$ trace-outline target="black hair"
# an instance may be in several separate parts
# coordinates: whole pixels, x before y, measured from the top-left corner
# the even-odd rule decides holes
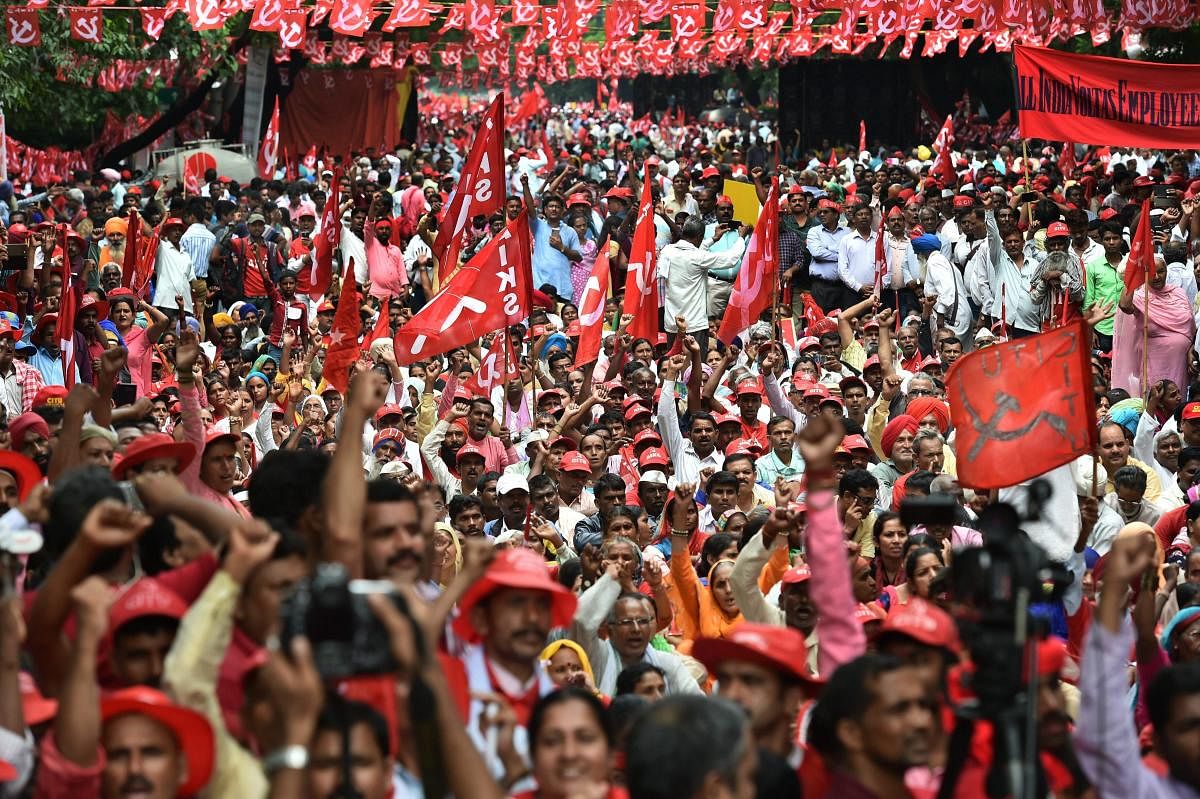
[[[528,738],[531,752],[536,759],[536,747],[539,733],[548,711],[553,707],[575,701],[581,702],[586,705],[597,724],[601,729],[610,748],[615,744],[614,729],[606,708],[593,692],[574,686],[567,686],[554,691],[540,698],[534,707],[530,716],[528,726]]]
[[[109,471],[99,466],[87,466],[70,470],[55,482],[48,500],[48,519],[43,528],[44,543],[42,549],[29,558],[27,588],[37,587],[73,539],[77,536],[85,518],[95,504],[105,499],[123,501],[124,495]],[[112,567],[120,557],[121,549],[101,552],[92,566],[91,573],[100,573]]]
[[[680,796],[695,796],[709,776],[714,774],[727,785],[735,786],[738,767],[746,752],[747,717],[739,707],[723,699],[689,695],[675,695],[651,705],[635,719],[626,748],[627,758],[626,771],[629,794],[640,799],[673,799]]]
[[[346,699],[335,693],[329,693],[319,715],[313,737],[322,732],[347,733],[359,724],[366,724],[384,760],[388,758],[390,749],[390,740],[388,724],[384,716],[368,704]]]
[[[877,552],[878,550],[878,545],[882,531],[887,523],[893,520],[897,520],[901,518],[899,513],[888,510],[877,512],[876,519],[873,528],[873,538],[876,544]]]
[[[719,487],[731,487],[736,490],[740,485],[737,478],[730,472],[722,470],[714,473],[709,478],[706,484],[705,489],[706,494],[712,493],[713,489]]]
[[[408,502],[416,503],[416,498],[412,491],[402,483],[389,479],[376,479],[367,482],[367,503],[385,503]]]
[[[482,502],[478,496],[471,494],[458,494],[449,501],[447,511],[451,521],[464,511],[473,508],[479,509],[482,513]]]
[[[253,516],[263,518],[271,517],[285,519],[290,526],[295,526],[306,511],[319,505],[321,497],[320,489],[329,466],[330,458],[318,450],[274,450],[263,457],[247,484],[250,510]]]
[[[720,555],[734,543],[734,538],[726,533],[715,533],[706,539],[703,545],[700,559],[697,568],[701,577],[707,578],[708,572],[719,558]]]
[[[905,568],[905,573],[908,579],[912,580],[918,560],[924,556],[932,554],[937,558],[938,562],[944,565],[944,559],[940,550],[930,546],[919,545],[921,546],[915,546],[907,552],[904,560]]]
[[[1117,470],[1113,476],[1113,481],[1116,488],[1126,487],[1138,491],[1145,492],[1147,485],[1147,478],[1146,473],[1136,466],[1125,466]]]
[[[577,579],[582,573],[582,562],[577,558],[572,558],[560,564],[557,577],[559,584],[569,589],[573,589]]]
[[[167,514],[153,519],[150,527],[137,540],[138,558],[143,572],[148,576],[153,576],[172,568],[166,561],[165,556],[179,549],[180,542],[176,534],[174,523]]]
[[[616,696],[634,694],[637,684],[646,673],[657,672],[666,682],[666,673],[660,666],[644,661],[639,661],[625,668],[618,674],[616,682]]]
[[[138,635],[156,635],[162,633],[169,633],[173,635],[179,627],[179,620],[170,616],[154,614],[136,617],[112,631],[112,636],[114,644],[121,639]]]
[[[808,730],[808,743],[825,757],[836,761],[844,752],[837,733],[837,728],[843,720],[860,721],[876,697],[868,685],[883,675],[904,667],[902,661],[890,655],[876,654],[865,654],[840,666],[830,677],[813,709]]]
[[[930,487],[933,481],[938,475],[932,471],[926,470],[920,470],[911,474],[906,483],[906,489],[920,491],[928,495],[930,492]]]
[[[597,496],[604,492],[619,491],[624,496],[626,485],[624,480],[619,476],[610,472],[601,475],[596,481],[593,488],[593,495]]]
[[[1184,446],[1181,450],[1178,456],[1177,466],[1180,470],[1185,463],[1193,461],[1200,461],[1200,447],[1194,446]]]
[[[1170,719],[1172,706],[1176,704],[1181,696],[1200,693],[1200,663],[1174,664],[1159,672],[1150,684],[1146,694],[1146,707],[1154,729],[1164,735]]]
[[[1195,583],[1181,582],[1176,586],[1176,599],[1178,607],[1182,609],[1196,605],[1200,599],[1200,584]],[[1200,555],[1200,549],[1194,550],[1195,554]]]
[[[726,472],[730,471],[729,466],[739,460],[746,460],[750,462],[752,468],[754,468],[755,458],[747,453],[735,453],[725,457],[722,466],[722,470]]]
[[[862,469],[848,469],[839,481],[838,490],[839,496],[848,492],[857,494],[860,489],[878,489],[879,485],[878,481],[869,471]]]
[[[782,416],[774,416],[767,422],[767,428],[768,434],[776,425],[783,423],[791,423],[795,428],[795,423],[790,418]]]

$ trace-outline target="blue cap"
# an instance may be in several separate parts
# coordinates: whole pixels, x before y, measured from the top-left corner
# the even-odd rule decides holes
[[[1169,653],[1171,648],[1171,639],[1175,632],[1188,626],[1200,615],[1200,607],[1188,607],[1177,612],[1163,629],[1159,639],[1162,649]]]

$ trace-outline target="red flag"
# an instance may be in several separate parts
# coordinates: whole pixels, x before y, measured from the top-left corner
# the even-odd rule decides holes
[[[102,38],[104,25],[102,13],[99,9],[87,8],[70,8],[70,35],[73,40],[84,41],[100,44]]]
[[[138,252],[140,241],[140,232],[141,224],[136,209],[131,209],[127,222],[125,250],[122,265],[122,286],[128,288],[135,274],[138,260]]]
[[[8,40],[10,45],[31,47],[40,46],[41,42],[40,22],[38,9],[30,7],[9,7],[6,12],[6,18],[8,30]]]
[[[802,294],[803,310],[803,315],[805,322],[805,330],[809,330],[826,318],[824,313],[810,293],[806,292]]]
[[[504,134],[504,94],[500,92],[489,107],[461,172],[459,180],[447,204],[432,248],[439,262],[439,281],[443,282],[455,268],[462,245],[463,235],[474,216],[487,216],[501,209],[505,198],[503,138]]]
[[[374,327],[363,339],[360,349],[364,352],[368,351],[371,344],[376,340],[391,337],[389,311],[391,296],[384,296],[381,301],[380,312]]]
[[[274,177],[279,145],[279,101],[276,97],[271,118],[266,132],[263,138],[258,154],[258,170],[261,178],[270,179]]]
[[[1065,180],[1070,179],[1076,167],[1074,143],[1070,141],[1065,141],[1058,160],[1058,166]]]
[[[657,255],[653,200],[651,190],[652,175],[650,166],[646,165],[639,208],[628,261],[624,299],[623,313],[633,315],[633,320],[627,330],[633,338],[646,338],[652,342],[657,339],[659,298],[657,275]]]
[[[478,396],[489,397],[494,389],[502,386],[509,381],[520,379],[520,372],[514,358],[506,358],[507,328],[498,332],[480,363],[478,369],[464,384],[464,388]]]
[[[721,324],[717,335],[718,339],[727,344],[758,320],[763,311],[770,307],[775,282],[779,273],[778,244],[779,212],[778,193],[778,179],[772,179],[772,183],[747,247]]]
[[[876,271],[875,280],[876,295],[882,291],[884,277],[887,270],[887,251],[885,234],[886,232],[886,218],[885,214],[881,213],[880,223],[877,235],[877,239],[875,249],[875,267]]]
[[[75,384],[75,364],[74,339],[77,298],[72,278],[71,261],[68,245],[68,226],[64,224],[60,227],[62,255],[61,273],[62,283],[61,296],[57,324],[57,328],[65,386],[69,389]]]
[[[831,149],[831,153],[830,158],[828,164],[827,164],[829,168],[837,168],[838,164],[836,153],[836,149]]]
[[[949,185],[955,182],[956,174],[951,158],[951,152],[954,142],[953,117],[948,115],[933,144],[933,148],[937,153],[937,157],[930,171],[930,175],[940,178],[944,185]]]
[[[344,275],[341,289],[330,334],[330,344],[324,360],[323,375],[327,383],[335,388],[345,397],[349,380],[348,369],[359,357],[358,339],[361,332],[361,324],[356,285],[354,277],[354,261],[350,259],[344,270]]]
[[[606,243],[596,257],[593,268],[580,297],[579,310],[580,334],[574,367],[580,368],[597,360],[601,346],[606,302],[609,289],[610,277],[609,247]]]
[[[297,283],[297,292],[308,294],[314,301],[329,289],[332,278],[332,268],[333,250],[340,244],[341,230],[341,219],[337,212],[339,205],[339,185],[342,167],[335,165],[330,183],[329,195],[323,210],[321,231],[314,244],[310,268],[299,273]]]
[[[137,295],[145,298],[148,294],[149,287],[156,263],[158,250],[161,238],[160,234],[161,224],[160,229],[156,229],[152,234],[144,239],[141,246],[130,287]]]
[[[867,142],[866,125],[865,120],[860,120],[859,129],[859,143],[858,147],[859,153],[865,152],[867,149]]]
[[[311,171],[315,171],[317,164],[317,148],[315,144],[313,144],[302,160],[304,167]]]
[[[527,318],[532,307],[531,241],[527,213],[523,210],[508,226],[456,272],[446,284],[395,336],[394,345],[398,364],[405,365],[439,354],[477,339],[486,333],[506,328]]]
[[[1011,486],[1037,476],[1094,450],[1097,434],[1090,362],[1090,331],[1082,320],[1033,337],[989,347],[960,358],[946,375],[947,393],[957,444],[959,481],[964,487],[987,489]],[[1022,375],[1018,382],[1010,378],[1015,374]]]
[[[1136,229],[1131,242],[1124,275],[1124,283],[1126,291],[1134,291],[1144,283],[1154,266],[1154,246],[1150,224],[1150,213],[1151,201],[1148,196],[1142,204]]]

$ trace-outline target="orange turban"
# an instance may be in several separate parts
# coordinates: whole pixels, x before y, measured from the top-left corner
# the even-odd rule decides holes
[[[950,415],[948,406],[942,400],[932,397],[920,396],[912,399],[907,403],[906,413],[915,419],[919,423],[927,416],[932,413],[936,418],[939,431],[945,436],[950,426]]]

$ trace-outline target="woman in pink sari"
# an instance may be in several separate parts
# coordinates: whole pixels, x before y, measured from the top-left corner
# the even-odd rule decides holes
[[[1155,256],[1153,271],[1145,284],[1134,292],[1124,291],[1119,302],[1120,313],[1115,320],[1111,384],[1113,388],[1124,388],[1134,397],[1144,395],[1143,372],[1143,341],[1148,291],[1149,301],[1146,375],[1150,386],[1160,380],[1170,380],[1178,386],[1188,386],[1188,362],[1196,329],[1190,303],[1182,287],[1166,285],[1166,265],[1162,256]]]

